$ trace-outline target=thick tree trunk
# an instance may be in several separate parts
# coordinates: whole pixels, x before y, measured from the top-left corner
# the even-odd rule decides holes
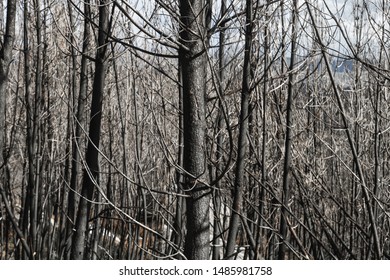
[[[76,231],[73,238],[71,254],[71,259],[81,259],[85,258],[85,239],[87,238],[89,214],[94,191],[95,185],[99,183],[99,164],[98,160],[102,112],[102,105],[104,89],[106,62],[107,37],[109,30],[109,19],[108,4],[106,0],[99,1],[99,19],[98,42],[97,51],[95,61],[95,73],[93,85],[93,89],[91,109],[89,129],[89,138],[86,155],[86,168],[83,175],[83,184],[81,194],[81,198],[78,210],[76,222]]]
[[[184,150],[185,188],[189,197],[187,199],[187,231],[184,254],[189,259],[208,259],[210,251],[209,220],[209,210],[211,195],[210,189],[207,186],[206,181],[208,177],[207,172],[205,142],[206,123],[205,121],[206,61],[206,36],[207,38],[205,7],[206,3],[204,0],[180,0],[181,27],[180,39],[183,46],[180,48],[179,63],[182,68],[183,86],[183,106]]]

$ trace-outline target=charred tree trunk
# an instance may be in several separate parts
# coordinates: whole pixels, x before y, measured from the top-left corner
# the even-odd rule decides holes
[[[12,61],[12,51],[15,38],[16,7],[16,0],[7,0],[7,8],[6,25],[3,42],[1,42],[0,57],[0,194],[8,216],[23,247],[25,255],[29,258],[31,258],[31,250],[26,241],[24,234],[17,223],[17,219],[14,214],[14,209],[12,209],[7,197],[5,189],[5,183],[7,179],[5,177],[5,167],[7,164],[7,156],[5,144],[6,142],[6,127],[5,123],[6,113],[6,93],[9,68]]]
[[[294,0],[293,12],[292,17],[292,27],[291,34],[292,32],[291,47],[291,55],[289,68],[289,72],[287,94],[287,106],[286,123],[285,146],[284,145],[285,154],[283,172],[282,200],[282,206],[280,224],[279,233],[281,238],[280,243],[278,255],[278,259],[286,259],[286,249],[287,225],[288,203],[290,196],[290,162],[291,164],[292,128],[293,123],[292,116],[292,106],[293,98],[292,100],[293,90],[293,82],[294,76],[293,71],[295,63],[296,49],[296,41],[297,37],[296,32],[296,22],[297,4],[297,0]]]
[[[86,18],[84,22],[83,55],[81,59],[80,80],[79,96],[78,97],[75,125],[75,134],[72,143],[72,159],[70,183],[70,191],[68,195],[67,207],[68,219],[66,225],[66,238],[68,239],[66,243],[66,259],[70,259],[70,251],[71,239],[75,222],[75,214],[77,205],[76,200],[76,193],[79,189],[77,183],[80,165],[79,167],[80,156],[79,147],[81,147],[82,131],[85,123],[84,116],[85,105],[87,93],[88,77],[87,73],[88,63],[88,59],[86,55],[90,48],[91,33],[88,20],[90,17],[90,1],[86,0],[84,3],[84,14]]]
[[[180,0],[181,27],[180,38],[182,44],[179,51],[179,64],[182,69],[183,85],[183,114],[184,146],[185,189],[188,196],[186,200],[187,212],[187,234],[185,240],[185,245],[184,254],[189,259],[208,259],[210,251],[209,238],[209,207],[211,197],[211,193],[206,181],[208,177],[207,172],[205,144],[206,123],[205,118],[206,62],[206,40],[207,36],[205,8],[206,1],[202,0]]]
[[[250,65],[252,46],[252,30],[253,22],[252,1],[248,0],[246,2],[246,17],[245,40],[245,48],[244,61],[243,76],[241,98],[240,127],[239,132],[237,161],[235,173],[234,192],[231,221],[230,219],[229,231],[225,256],[226,258],[231,259],[234,257],[234,252],[236,244],[236,239],[240,223],[241,212],[243,201],[243,190],[245,161],[248,142],[247,138],[249,114],[249,104],[251,76]]]
[[[95,74],[94,78],[91,109],[89,129],[89,138],[86,155],[86,167],[83,176],[83,184],[81,192],[81,199],[79,205],[77,216],[74,236],[72,244],[71,259],[81,259],[85,258],[85,241],[87,237],[89,215],[95,186],[99,183],[99,161],[98,161],[101,125],[102,113],[102,107],[104,88],[106,64],[107,37],[109,32],[109,22],[108,1],[102,0],[99,3],[99,19],[98,42],[97,50],[95,60]]]

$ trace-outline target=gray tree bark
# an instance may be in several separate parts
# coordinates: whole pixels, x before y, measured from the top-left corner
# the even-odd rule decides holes
[[[3,41],[1,45],[0,54],[0,168],[4,167],[4,159],[3,154],[5,146],[5,119],[6,97],[6,86],[8,78],[9,67],[12,60],[12,50],[15,37],[15,29],[16,7],[16,0],[7,0],[7,15],[6,28]]]
[[[207,34],[205,9],[206,1],[202,0],[180,0],[180,30],[180,40],[182,45],[179,51],[179,63],[182,68],[183,85],[183,109],[184,153],[185,185],[186,194],[189,196],[186,200],[187,210],[186,214],[187,220],[187,231],[185,242],[184,254],[189,259],[208,259],[210,254],[209,235],[210,228],[209,213],[211,194],[210,188],[206,185],[207,173],[205,139],[206,125],[205,116],[206,66],[206,48]]]

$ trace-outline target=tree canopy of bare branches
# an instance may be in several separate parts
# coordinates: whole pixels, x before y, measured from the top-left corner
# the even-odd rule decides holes
[[[387,0],[348,1],[248,0],[198,0],[110,1],[100,0],[22,1],[3,0],[0,6],[0,45],[0,259],[335,259],[390,259],[390,170],[389,56],[390,26]]]

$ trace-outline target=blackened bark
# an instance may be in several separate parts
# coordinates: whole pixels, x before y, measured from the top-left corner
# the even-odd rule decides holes
[[[30,126],[29,122],[31,113],[30,104],[27,99],[29,95],[29,86],[30,82],[29,73],[29,64],[28,59],[29,53],[28,38],[27,27],[28,3],[25,1],[23,5],[23,44],[24,66],[24,92],[25,96],[26,118],[26,124],[27,128],[26,139],[26,143],[28,143],[30,135],[31,134],[29,130]],[[22,196],[22,210],[21,227],[24,235],[27,236],[28,234],[28,215],[30,207],[30,203],[29,197],[31,197],[30,190],[29,188],[25,188],[27,189],[22,191],[23,195]]]
[[[0,192],[2,200],[9,218],[13,226],[18,237],[21,241],[25,254],[29,258],[31,258],[31,251],[27,243],[23,233],[18,224],[6,195],[4,184],[6,179],[4,176],[5,172],[5,167],[7,159],[5,150],[5,133],[6,129],[5,125],[6,109],[6,92],[9,69],[12,59],[12,50],[15,38],[16,7],[16,0],[8,0],[7,5],[6,28],[3,41],[1,42],[0,57]]]
[[[91,204],[95,187],[99,182],[99,164],[98,160],[102,112],[102,105],[104,89],[106,62],[107,37],[109,30],[109,22],[108,1],[104,0],[99,0],[99,20],[98,43],[95,61],[95,73],[93,85],[93,89],[91,109],[89,129],[89,138],[86,155],[86,168],[83,175],[83,184],[81,194],[81,198],[78,210],[76,222],[75,232],[72,244],[71,259],[81,259],[85,258],[85,242],[88,230],[88,222]]]
[[[245,40],[245,48],[244,61],[243,76],[241,98],[240,127],[239,132],[237,161],[236,166],[235,174],[234,193],[231,218],[229,226],[229,231],[226,250],[225,254],[225,258],[232,259],[234,256],[234,251],[236,243],[236,239],[240,223],[240,216],[242,207],[243,195],[243,191],[244,171],[247,146],[248,121],[249,117],[249,108],[250,86],[251,79],[250,62],[252,47],[252,28],[253,24],[252,5],[252,0],[246,0],[246,17]]]
[[[186,199],[187,207],[186,218],[187,216],[187,232],[184,253],[188,259],[208,259],[210,254],[209,235],[209,207],[211,195],[210,190],[206,185],[207,175],[205,141],[206,124],[205,120],[206,62],[206,48],[207,34],[205,8],[206,0],[180,0],[181,27],[180,38],[182,45],[179,51],[179,63],[182,68],[183,86],[183,108],[184,154],[185,184],[186,193],[189,197]]]
[[[77,182],[79,171],[80,154],[77,148],[81,146],[82,131],[85,122],[84,117],[85,104],[86,100],[88,79],[87,74],[88,59],[86,55],[89,52],[91,32],[88,20],[90,17],[90,1],[86,0],[84,3],[84,13],[85,19],[84,23],[83,54],[81,61],[80,76],[80,84],[76,117],[75,137],[72,143],[72,162],[70,184],[70,190],[67,203],[68,219],[66,229],[66,237],[70,239],[71,235],[73,232],[73,227],[75,223],[76,202]],[[70,258],[70,247],[71,243],[67,241],[66,248],[66,258]]]
[[[28,2],[25,0],[23,11],[23,34],[24,70],[24,75],[25,81],[24,88],[26,112],[26,136],[27,158],[27,169],[28,167],[27,185],[24,200],[22,224],[22,229],[30,245],[32,251],[29,258],[33,258],[35,254],[35,247],[34,242],[36,235],[35,231],[34,212],[33,214],[35,197],[34,180],[34,162],[35,140],[34,112],[34,108],[31,99],[31,71],[30,73],[31,65],[30,59],[31,53],[29,39],[29,17]],[[25,259],[28,256],[24,256]]]
[[[293,20],[292,24],[291,55],[289,70],[287,100],[286,130],[285,141],[285,155],[283,173],[282,198],[282,206],[280,223],[279,234],[281,238],[280,243],[278,254],[278,259],[285,259],[287,256],[287,249],[286,245],[287,229],[288,202],[290,198],[290,174],[291,152],[291,146],[292,144],[291,137],[293,121],[292,118],[292,107],[293,83],[294,75],[293,71],[295,62],[296,50],[296,42],[297,38],[296,31],[296,22],[297,4],[297,0],[294,0],[294,3],[292,19]]]

